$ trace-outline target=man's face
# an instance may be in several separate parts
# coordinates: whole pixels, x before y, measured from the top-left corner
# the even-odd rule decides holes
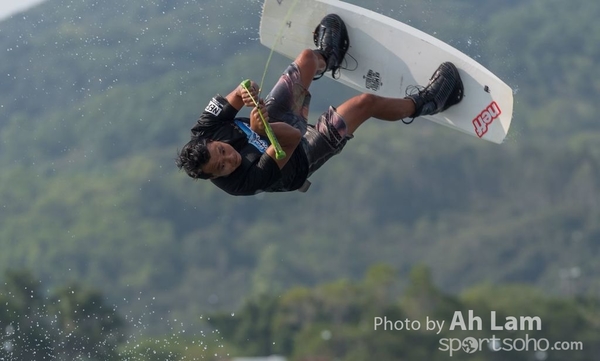
[[[240,166],[242,159],[240,154],[230,145],[226,143],[218,141],[214,141],[206,145],[210,154],[210,160],[201,168],[204,173],[212,174],[212,178],[225,177],[232,173],[236,168]]]

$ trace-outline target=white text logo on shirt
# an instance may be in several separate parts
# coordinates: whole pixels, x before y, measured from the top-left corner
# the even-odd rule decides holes
[[[245,123],[239,120],[235,120],[236,125],[244,132],[248,140],[248,142],[262,153],[266,153],[265,152],[270,144],[264,140]]]
[[[215,116],[219,115],[223,109],[223,105],[220,103],[214,98],[212,98],[205,110],[205,111]]]

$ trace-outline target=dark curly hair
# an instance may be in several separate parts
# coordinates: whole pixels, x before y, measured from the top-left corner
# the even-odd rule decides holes
[[[191,141],[184,145],[184,146],[179,153],[176,159],[176,164],[179,169],[185,171],[188,176],[195,179],[210,179],[213,174],[203,173],[202,168],[210,159],[210,154],[207,147],[212,141],[204,138],[193,138]]]

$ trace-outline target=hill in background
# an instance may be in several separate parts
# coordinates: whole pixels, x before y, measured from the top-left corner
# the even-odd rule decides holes
[[[189,130],[212,94],[227,92],[245,78],[261,78],[268,53],[257,41],[260,2],[184,1],[49,1],[27,12],[0,23],[0,166],[0,264],[13,268],[29,268],[52,285],[70,279],[82,280],[106,292],[115,302],[134,309],[126,300],[145,299],[156,308],[154,323],[167,314],[192,320],[206,310],[236,308],[245,296],[268,291],[278,293],[296,284],[311,285],[343,277],[359,277],[374,262],[392,263],[402,276],[416,263],[428,264],[442,289],[453,292],[480,282],[502,283],[523,282],[541,287],[547,293],[570,294],[598,293],[600,154],[596,99],[600,82],[593,74],[600,57],[598,46],[600,5],[579,0],[568,4],[557,0],[496,3],[489,1],[449,1],[438,7],[426,3],[397,4],[390,1],[355,2],[416,26],[459,48],[502,76],[516,91],[516,113],[509,138],[503,146],[488,144],[422,121],[410,126],[373,123],[365,126],[342,154],[314,177],[310,193],[231,198],[205,183],[192,181],[174,168],[175,151],[189,138]],[[354,93],[324,78],[313,91],[313,112],[339,102]],[[288,61],[275,55],[264,84],[272,84]]]

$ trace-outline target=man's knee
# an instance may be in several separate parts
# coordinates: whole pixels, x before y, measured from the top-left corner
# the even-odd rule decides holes
[[[364,110],[370,109],[373,107],[378,97],[376,95],[368,93],[364,93],[359,95],[358,94],[356,101],[356,106],[360,108],[361,109],[366,109]]]
[[[301,76],[301,82],[304,87],[307,88],[309,87],[316,73],[319,69],[322,64],[319,63],[319,58],[315,52],[309,49],[305,49],[298,55],[295,61],[300,70]],[[320,61],[323,62],[322,58]]]
[[[309,49],[305,49],[298,55],[295,61],[300,67],[304,67],[313,69],[314,67],[315,71],[318,65],[318,59],[317,55],[313,51]]]

